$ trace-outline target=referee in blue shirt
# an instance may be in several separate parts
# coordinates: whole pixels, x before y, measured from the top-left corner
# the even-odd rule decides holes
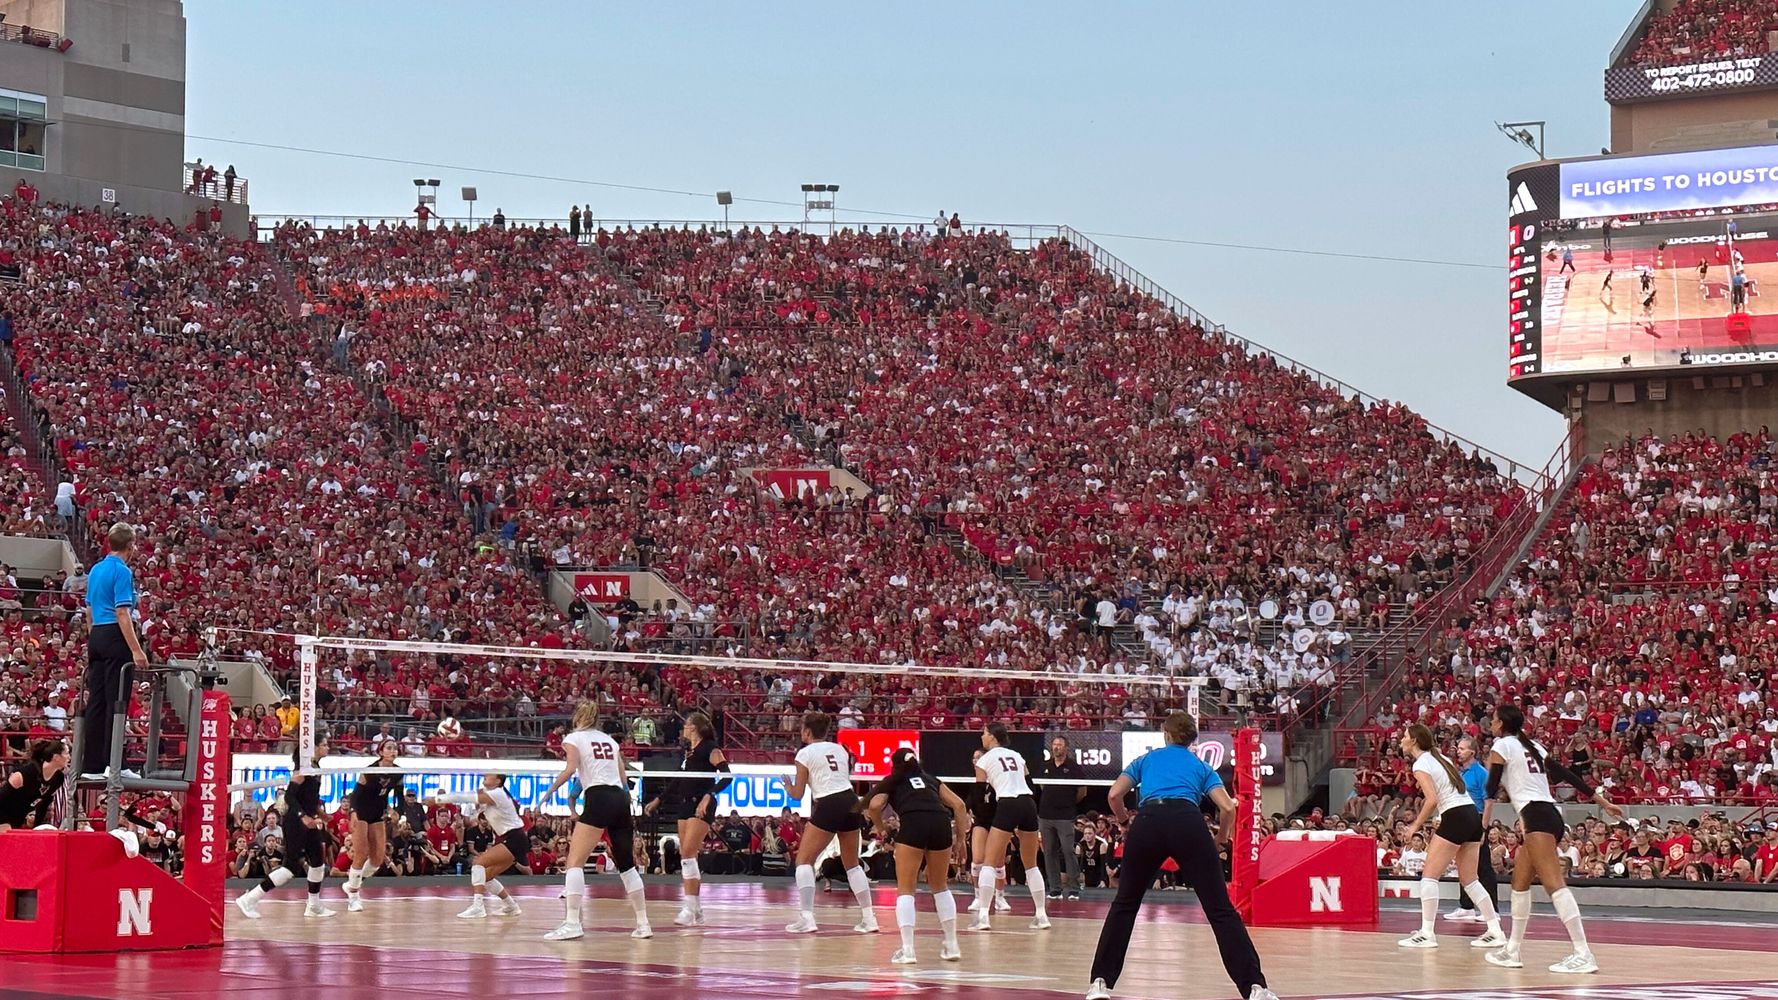
[[[1120,822],[1128,821],[1118,892],[1108,911],[1093,962],[1088,1000],[1108,999],[1121,973],[1134,923],[1143,898],[1167,857],[1176,861],[1179,877],[1193,888],[1216,937],[1222,963],[1245,1000],[1278,1000],[1266,985],[1259,958],[1246,929],[1229,896],[1216,843],[1229,840],[1233,833],[1237,808],[1218,776],[1190,748],[1198,734],[1196,722],[1185,712],[1173,712],[1161,726],[1167,744],[1132,761],[1109,790],[1109,805]],[[1208,796],[1219,813],[1218,838],[1213,840],[1200,804]],[[1125,798],[1135,788],[1141,801],[1134,819],[1130,821]]]
[[[82,770],[89,775],[107,771],[110,762],[113,714],[125,708],[132,688],[132,667],[147,667],[147,657],[130,616],[136,604],[133,575],[125,561],[135,539],[131,525],[120,522],[111,527],[107,537],[109,553],[94,566],[88,576],[87,601],[89,616],[89,661],[85,675],[86,702],[82,717]]]

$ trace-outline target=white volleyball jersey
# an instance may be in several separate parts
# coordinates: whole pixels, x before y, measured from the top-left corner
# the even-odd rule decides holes
[[[1440,765],[1430,752],[1419,754],[1413,766],[1413,772],[1429,776],[1433,783],[1436,793],[1436,807],[1438,815],[1443,816],[1446,811],[1466,806],[1473,807],[1474,802],[1463,785],[1454,785],[1444,767]]]
[[[619,743],[601,730],[595,728],[571,732],[563,738],[564,746],[574,746],[578,753],[578,776],[583,789],[599,786],[626,786],[621,769],[621,756]]]
[[[1502,785],[1512,803],[1520,806],[1533,802],[1555,802],[1547,776],[1541,766],[1527,754],[1521,737],[1506,736],[1495,740],[1491,749],[1505,761]],[[1540,755],[1547,761],[1547,751],[1539,744],[1534,743]]]
[[[997,747],[984,753],[977,763],[977,767],[985,773],[988,782],[998,799],[1033,795],[1027,779],[1027,763],[1021,755],[1004,747]]]
[[[848,790],[851,786],[852,759],[845,747],[830,741],[817,741],[804,746],[796,755],[795,760],[807,770],[809,778],[809,795],[817,799]]]
[[[523,826],[516,803],[508,792],[502,787],[490,789],[480,789],[490,801],[479,808],[479,813],[487,818],[497,838],[513,830]]]

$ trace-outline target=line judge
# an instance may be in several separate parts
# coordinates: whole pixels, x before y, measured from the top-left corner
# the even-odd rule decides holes
[[[108,554],[94,565],[87,579],[87,602],[89,622],[89,660],[84,679],[86,701],[82,719],[81,766],[88,777],[99,776],[111,766],[112,715],[133,690],[132,666],[145,669],[149,660],[130,616],[137,603],[132,572],[124,560],[134,544],[135,532],[129,524],[120,521],[112,526],[107,536]]]
[[[1279,1000],[1268,988],[1252,941],[1228,894],[1216,842],[1227,842],[1233,834],[1237,809],[1219,777],[1189,748],[1197,737],[1197,725],[1188,713],[1172,712],[1162,724],[1166,744],[1133,760],[1116,780],[1108,793],[1110,807],[1119,822],[1129,822],[1117,895],[1110,906],[1093,961],[1087,1000],[1108,999],[1121,973],[1137,913],[1165,858],[1175,860],[1181,879],[1192,886],[1215,935],[1224,968],[1246,1000]],[[1208,795],[1219,813],[1215,840],[1199,803]],[[1141,802],[1132,820],[1124,799],[1134,788]]]

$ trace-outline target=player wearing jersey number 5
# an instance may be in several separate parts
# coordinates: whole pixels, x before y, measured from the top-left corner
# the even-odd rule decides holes
[[[1045,879],[1039,862],[1041,843],[1037,810],[1028,779],[1028,765],[1023,757],[1006,746],[1010,734],[1004,724],[996,722],[985,726],[981,737],[984,752],[975,765],[976,779],[992,787],[996,800],[993,825],[988,835],[978,875],[976,917],[969,930],[990,930],[990,908],[985,901],[994,899],[997,880],[1003,873],[1011,840],[1016,834],[1035,913],[1030,926],[1034,929],[1048,929],[1050,925],[1046,910]]]
[[[1551,776],[1596,799],[1607,813],[1622,819],[1624,813],[1603,790],[1596,791],[1523,733],[1524,715],[1516,705],[1501,704],[1496,712],[1487,791],[1491,798],[1503,791],[1518,810],[1525,832],[1522,848],[1514,858],[1511,929],[1508,945],[1484,956],[1490,963],[1509,968],[1522,968],[1521,947],[1531,913],[1533,879],[1542,882],[1573,943],[1575,953],[1548,968],[1554,973],[1585,974],[1599,971],[1586,939],[1577,902],[1566,884],[1556,842],[1565,834],[1565,824],[1551,792]]]
[[[595,701],[583,700],[577,705],[572,718],[573,731],[563,738],[565,765],[541,796],[547,802],[569,779],[577,777],[582,789],[582,806],[573,831],[565,864],[565,921],[544,937],[553,941],[582,938],[581,910],[585,894],[585,866],[601,839],[609,838],[612,857],[636,920],[632,938],[653,937],[645,907],[644,884],[634,862],[633,819],[620,746],[616,740],[598,728],[599,706]]]
[[[948,883],[951,862],[964,864],[970,817],[962,799],[923,770],[913,751],[905,747],[894,751],[891,774],[877,784],[868,797],[867,815],[874,828],[887,838],[882,820],[885,807],[892,808],[901,822],[894,849],[898,892],[896,912],[902,947],[890,958],[893,964],[915,964],[915,887],[923,865],[944,936],[939,958],[948,961],[960,960],[961,954],[956,935],[957,907]]]
[[[838,840],[840,854],[849,885],[864,914],[854,930],[860,933],[875,933],[879,930],[872,906],[870,881],[859,861],[860,831],[865,821],[860,814],[860,801],[851,784],[852,758],[846,748],[827,739],[833,721],[823,712],[808,712],[801,721],[804,746],[795,756],[795,775],[786,785],[790,798],[801,799],[806,792],[814,797],[809,824],[798,847],[795,881],[799,897],[798,918],[785,928],[789,933],[811,933],[819,929],[814,912],[816,877],[814,864],[831,841]]]
[[[1181,880],[1192,886],[1214,933],[1224,968],[1246,1000],[1279,1000],[1267,987],[1259,958],[1246,929],[1229,896],[1216,844],[1231,840],[1238,810],[1216,773],[1189,748],[1197,737],[1197,724],[1187,712],[1173,712],[1162,725],[1165,745],[1131,761],[1108,792],[1109,804],[1119,823],[1128,823],[1124,857],[1116,896],[1109,909],[1093,960],[1088,1000],[1106,1000],[1119,978],[1141,902],[1167,857],[1175,860]],[[1207,795],[1218,810],[1218,826],[1214,840],[1200,805]],[[1141,802],[1133,820],[1126,807],[1125,798],[1134,788]]]

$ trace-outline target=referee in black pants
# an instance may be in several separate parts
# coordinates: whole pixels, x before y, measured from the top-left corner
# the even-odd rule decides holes
[[[89,660],[84,679],[86,701],[82,717],[81,765],[87,778],[100,777],[110,767],[113,714],[126,709],[132,689],[132,667],[147,667],[147,657],[130,617],[136,603],[132,573],[124,559],[134,543],[134,529],[121,521],[111,528],[106,538],[110,552],[93,566],[87,581],[87,602],[89,618]]]
[[[1215,935],[1223,964],[1244,1000],[1278,1000],[1266,985],[1259,958],[1244,925],[1230,899],[1216,844],[1199,803],[1208,795],[1219,812],[1217,839],[1228,841],[1233,832],[1237,808],[1218,777],[1189,747],[1197,739],[1197,723],[1185,712],[1173,712],[1162,725],[1166,745],[1131,761],[1109,791],[1110,807],[1120,822],[1129,821],[1117,894],[1108,912],[1093,961],[1088,1000],[1108,999],[1121,972],[1137,913],[1164,860],[1170,856],[1177,864],[1181,880],[1192,886]],[[1134,788],[1141,802],[1132,821],[1124,800]]]

